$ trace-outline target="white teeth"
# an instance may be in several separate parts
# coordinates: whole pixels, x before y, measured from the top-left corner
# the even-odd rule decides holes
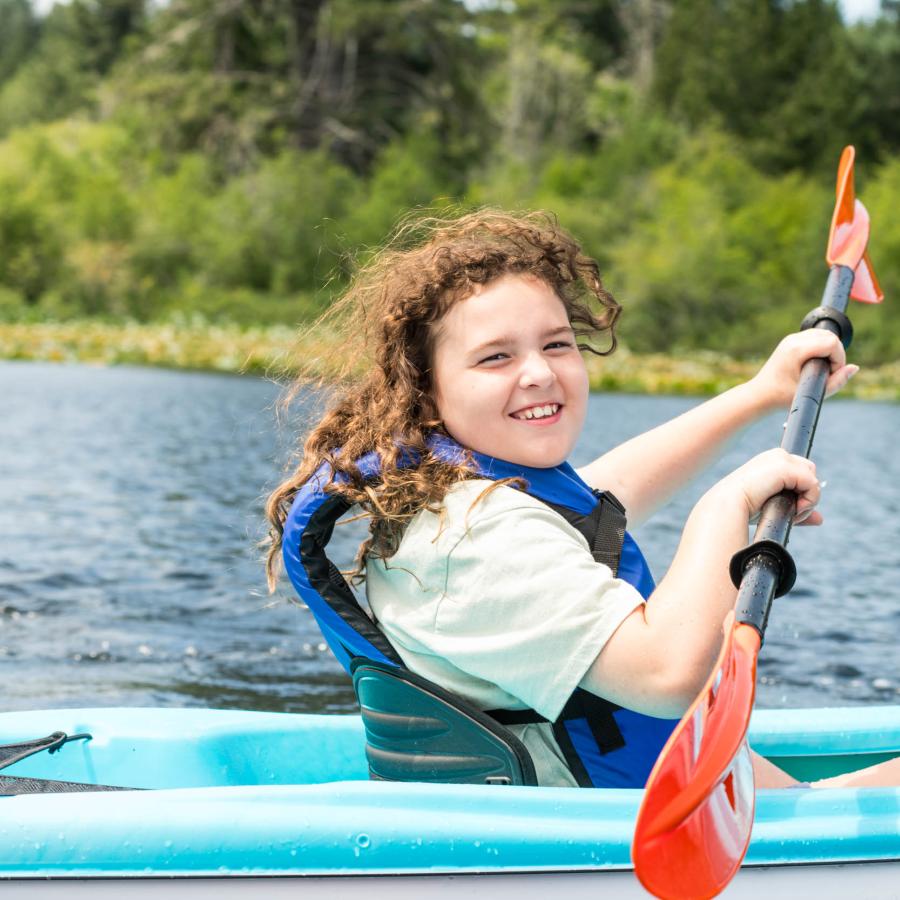
[[[554,415],[559,409],[559,404],[548,404],[542,407],[538,406],[527,409],[522,413],[515,416],[516,418],[529,420],[531,419]]]

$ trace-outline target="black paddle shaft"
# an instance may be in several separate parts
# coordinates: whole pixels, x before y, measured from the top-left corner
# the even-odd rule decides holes
[[[796,511],[797,495],[792,491],[783,491],[769,499],[763,507],[752,543],[734,556],[731,562],[731,576],[739,591],[735,609],[736,621],[752,625],[763,639],[773,598],[789,592],[796,577],[796,567],[786,547]],[[790,453],[809,458],[830,371],[829,360],[824,358],[810,359],[804,364],[785,427],[781,447]],[[835,333],[847,347],[852,337],[852,329],[845,313],[848,305],[855,272],[847,266],[831,267],[821,304],[804,319],[803,328],[816,327]]]

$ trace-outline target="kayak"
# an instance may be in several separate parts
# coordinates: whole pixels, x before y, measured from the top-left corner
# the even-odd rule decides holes
[[[0,796],[0,878],[5,898],[54,891],[71,896],[163,891],[170,897],[262,891],[272,895],[363,896],[389,889],[394,896],[441,896],[481,890],[497,898],[561,887],[571,896],[596,898],[598,887],[617,897],[647,896],[634,877],[628,852],[642,791],[397,783],[369,781],[361,720],[353,715],[311,715],[199,709],[113,708],[0,713],[0,743],[20,742],[58,732],[91,735],[17,762],[0,774],[131,787],[131,791]],[[794,897],[798,895],[900,897],[900,788],[870,789],[759,791],[753,839],[743,867],[726,896]],[[756,711],[749,736],[754,748],[805,781],[900,756],[900,706],[888,707]]]

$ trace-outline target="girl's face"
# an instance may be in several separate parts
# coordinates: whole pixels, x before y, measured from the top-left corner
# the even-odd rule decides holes
[[[587,371],[576,344],[563,304],[550,285],[535,277],[507,274],[453,305],[438,325],[434,349],[433,370],[437,409],[449,434],[466,448],[522,465],[544,468],[560,464],[568,458],[584,423],[589,389]]]

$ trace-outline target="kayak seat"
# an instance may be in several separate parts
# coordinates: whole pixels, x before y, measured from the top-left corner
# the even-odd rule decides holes
[[[404,668],[357,657],[351,663],[351,675],[366,734],[366,754],[372,780],[443,783],[535,785],[537,780],[530,753],[517,737],[477,707]]]

